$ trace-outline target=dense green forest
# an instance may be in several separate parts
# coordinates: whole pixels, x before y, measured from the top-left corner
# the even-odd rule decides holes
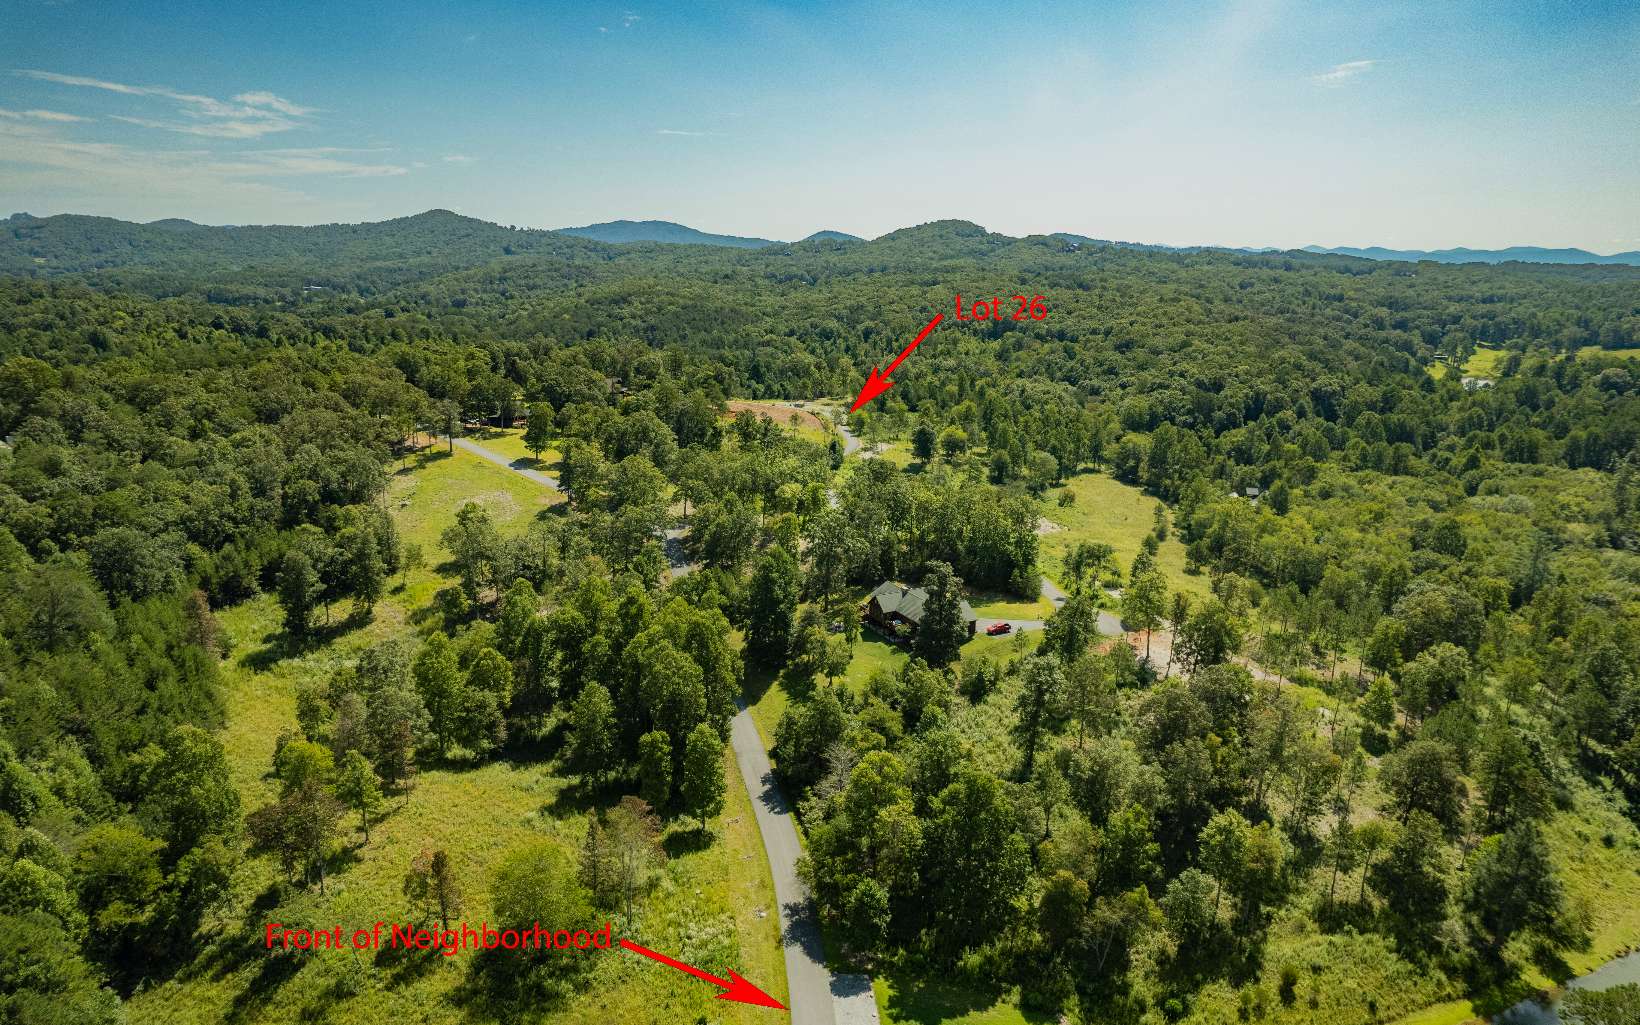
[[[1167,253],[998,236],[966,222],[936,222],[869,242],[826,240],[754,249],[607,244],[431,213],[376,225],[225,229],[69,217],[6,220],[0,239],[0,807],[0,1021],[119,1021],[155,987],[186,993],[224,939],[347,878],[388,801],[410,803],[418,772],[537,764],[574,781],[594,813],[579,848],[554,840],[508,852],[492,879],[469,879],[498,922],[555,914],[633,924],[644,897],[609,874],[724,810],[723,749],[738,698],[771,711],[766,740],[806,831],[804,867],[835,961],[898,979],[944,979],[1029,1014],[1103,1022],[1386,1021],[1447,1000],[1488,1012],[1640,941],[1640,362],[1640,268],[1393,264],[1306,254]],[[436,461],[414,438],[527,415],[530,452],[554,451],[564,500],[506,531],[475,501],[424,540],[389,499]],[[295,721],[271,745],[266,804],[247,806],[223,741],[225,674],[278,665],[295,670]],[[550,1016],[578,981],[563,960],[478,958],[448,1000],[479,1020]],[[937,311],[949,314],[878,400],[847,421],[876,457],[846,456],[842,438],[728,410],[730,399],[846,400]],[[929,614],[906,653],[872,666],[854,607],[887,578],[922,583]],[[959,601],[1036,602],[1044,572],[1070,594],[1039,631],[1003,644],[966,640]],[[1155,510],[1132,557],[1076,489],[1105,479]],[[956,323],[954,294],[1044,296],[1045,320]],[[448,916],[449,862],[432,850],[406,870],[405,893]],[[222,617],[271,599],[280,619],[265,646],[222,629]],[[662,533],[676,525],[693,572],[671,572]],[[1076,532],[1057,542],[1042,523],[1075,512]],[[1100,635],[1101,608],[1126,622],[1126,640]],[[337,1001],[391,985],[349,978]]]

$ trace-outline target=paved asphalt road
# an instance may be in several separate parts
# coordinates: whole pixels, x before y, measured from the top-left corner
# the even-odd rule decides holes
[[[743,780],[752,801],[773,877],[784,943],[791,1019],[794,1025],[836,1025],[832,994],[857,997],[858,981],[853,977],[835,977],[826,967],[819,928],[808,892],[796,874],[796,864],[802,853],[791,811],[776,783],[768,757],[749,712],[742,708],[732,722],[731,741]],[[454,445],[554,489],[562,490],[556,479],[527,467],[524,460],[510,460],[469,440],[456,437]],[[682,562],[681,528],[667,532],[666,543],[675,576],[688,571],[688,563]]]
[[[682,527],[673,527],[663,530],[663,549],[668,560],[670,572],[673,580],[686,575],[696,566],[688,561],[684,543],[687,530]]]
[[[977,621],[977,629],[981,634],[998,622],[1008,622],[1012,628],[1011,632],[1026,632],[1045,629],[1045,621],[1038,619],[1004,619],[982,618]],[[1040,590],[1042,598],[1050,602],[1055,610],[1062,606],[1069,596],[1044,575],[1041,579]],[[1101,633],[1108,636],[1119,636],[1125,632],[1118,616],[1101,608],[1098,613],[1098,627]]]
[[[830,416],[830,407],[826,405],[817,406],[804,400],[795,400],[789,403],[791,407],[813,413],[823,420],[828,420]],[[844,455],[852,455],[860,448],[861,444],[857,437],[853,436],[845,424],[837,424],[838,429],[844,441]]]
[[[514,471],[531,480],[560,492],[564,490],[558,480],[551,476],[529,468],[530,460],[524,459],[511,460],[468,439],[458,437],[452,440],[455,446],[482,458]]]
[[[732,722],[731,743],[763,838],[774,883],[785,953],[791,1020],[794,1025],[835,1025],[834,992],[843,992],[847,987],[827,969],[818,923],[808,891],[796,873],[796,864],[802,853],[791,810],[777,784],[766,751],[748,710],[743,706]]]

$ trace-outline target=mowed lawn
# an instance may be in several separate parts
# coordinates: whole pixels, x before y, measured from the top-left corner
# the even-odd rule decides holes
[[[272,957],[261,945],[265,922],[344,928],[419,918],[402,895],[402,880],[412,858],[423,849],[444,849],[452,858],[466,901],[460,918],[474,924],[493,917],[488,895],[492,872],[510,849],[548,836],[577,852],[586,829],[586,805],[552,763],[425,766],[408,798],[395,797],[365,846],[352,816],[343,819],[344,852],[334,860],[326,893],[289,883],[272,857],[247,857],[234,877],[229,905],[203,928],[212,939],[198,959],[172,979],[136,995],[130,1003],[132,1021],[281,1023],[386,1021],[451,1023],[495,1020],[493,1015],[463,1003],[473,955],[394,960],[371,953],[315,951],[294,958]],[[229,716],[223,735],[233,781],[248,812],[276,797],[276,784],[268,776],[277,735],[295,727],[295,693],[303,681],[322,681],[367,644],[418,633],[410,613],[446,582],[435,570],[447,557],[437,539],[465,500],[479,501],[504,533],[517,532],[558,497],[551,491],[460,450],[455,454],[423,457],[391,482],[387,503],[407,540],[424,545],[427,565],[384,599],[369,622],[317,649],[282,658],[279,608],[267,595],[220,614],[234,648],[222,668]],[[713,841],[703,849],[692,822],[673,822],[667,837],[675,854],[627,935],[655,949],[740,973],[783,1001],[787,995],[772,883],[750,803],[726,748],[724,770],[730,786],[725,811],[711,822]],[[592,952],[592,973],[565,1005],[529,1009],[520,1020],[544,1022],[762,1022],[767,1011],[716,1001],[714,987],[619,952]],[[339,622],[348,612],[343,602],[332,617]]]
[[[527,449],[524,443],[524,430],[517,428],[502,429],[496,428],[487,428],[467,434],[469,439],[487,449],[511,460],[524,460],[529,468],[555,475],[563,457],[557,447],[550,447],[542,451],[539,458]]]
[[[1062,488],[1049,489],[1038,502],[1039,514],[1060,529],[1050,529],[1041,536],[1040,561],[1044,573],[1061,585],[1068,583],[1063,560],[1081,542],[1103,542],[1112,546],[1124,577],[1154,526],[1154,512],[1159,500],[1134,486],[1124,484],[1103,473],[1087,473],[1068,478]],[[1156,560],[1172,590],[1180,590],[1201,597],[1211,594],[1206,575],[1185,573],[1185,548],[1172,528],[1160,546]],[[1059,506],[1059,494],[1067,491],[1076,497],[1072,505]]]

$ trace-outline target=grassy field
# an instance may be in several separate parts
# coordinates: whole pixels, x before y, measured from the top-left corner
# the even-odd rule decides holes
[[[1605,349],[1598,346],[1582,346],[1577,351],[1577,358],[1584,359],[1600,356],[1607,356],[1624,359],[1640,359],[1640,348],[1618,349]]]
[[[1492,378],[1497,376],[1509,354],[1509,350],[1483,347],[1479,347],[1463,365],[1457,376]],[[1427,369],[1431,376],[1439,380],[1452,373],[1452,366],[1445,362],[1437,361],[1430,364]]]
[[[970,592],[968,599],[977,616],[982,619],[1047,619],[1054,611],[1054,604],[1038,595],[1034,600],[1024,601],[1013,595],[983,592]]]
[[[1497,377],[1511,350],[1488,348],[1478,348],[1462,367],[1461,376],[1488,378]],[[1606,356],[1622,359],[1640,359],[1640,348],[1622,349],[1605,349],[1596,345],[1580,347],[1576,352],[1576,358],[1583,359]],[[1452,370],[1447,363],[1437,362],[1429,366],[1430,374],[1440,379]]]
[[[909,441],[894,441],[886,444],[884,448],[873,457],[881,459],[890,463],[903,470],[917,461],[914,456]]]
[[[1063,488],[1050,490],[1038,501],[1040,515],[1062,529],[1048,532],[1041,537],[1042,570],[1057,582],[1064,583],[1064,558],[1077,544],[1087,541],[1111,544],[1124,576],[1154,525],[1154,510],[1159,500],[1104,474],[1090,473],[1068,478]],[[1161,544],[1156,560],[1171,588],[1200,597],[1210,594],[1207,576],[1185,573],[1185,550],[1175,531],[1170,531],[1168,539]],[[1076,499],[1069,507],[1057,504],[1060,492],[1069,491]]]
[[[428,566],[436,566],[444,557],[435,558],[435,550],[442,552],[438,537],[453,521],[461,506],[472,501],[484,507],[501,533],[521,531],[530,519],[563,499],[558,493],[459,448],[452,454],[441,449],[418,456],[409,467],[394,474],[385,499],[405,541],[422,545]]]
[[[135,995],[130,1005],[132,1021],[196,1022],[472,1022],[476,1012],[460,1003],[472,955],[394,963],[367,954],[321,951],[292,959],[270,957],[260,946],[264,922],[355,925],[413,919],[399,886],[411,858],[425,847],[449,851],[466,896],[465,921],[490,918],[487,889],[495,864],[511,847],[546,835],[575,849],[584,835],[587,805],[551,765],[494,762],[482,765],[425,766],[409,799],[393,799],[366,846],[351,827],[324,894],[287,883],[271,858],[247,858],[234,877],[232,900],[205,931],[217,939],[175,978]],[[702,848],[690,824],[675,824],[666,839],[675,856],[627,934],[656,949],[739,972],[784,1001],[784,965],[769,871],[748,798],[726,750],[724,769],[730,785],[725,811],[711,823],[715,840]],[[410,613],[444,582],[434,568],[421,569],[377,607],[373,620],[312,651],[280,659],[278,606],[266,595],[221,614],[234,649],[223,666],[228,718],[223,736],[234,782],[248,811],[276,795],[268,773],[277,734],[293,725],[297,683],[323,679],[366,644],[415,633]],[[437,538],[464,500],[482,501],[504,533],[517,531],[557,496],[504,469],[462,452],[425,458],[392,480],[388,504],[407,539],[425,545],[429,568],[445,561]],[[715,988],[631,956],[597,952],[591,976],[566,1006],[531,1009],[522,1020],[545,1022],[763,1022],[765,1011],[715,1000]]]
[[[552,474],[556,472],[563,457],[557,448],[549,448],[543,451],[539,460],[524,446],[524,430],[516,428],[507,429],[487,428],[467,434],[472,441],[497,454],[516,460],[524,460],[529,468]]]

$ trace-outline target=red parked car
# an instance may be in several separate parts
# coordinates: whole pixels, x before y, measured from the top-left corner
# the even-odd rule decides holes
[[[1011,632],[1012,628],[1011,624],[1007,622],[997,622],[986,628],[986,633],[993,636],[1007,634]]]

